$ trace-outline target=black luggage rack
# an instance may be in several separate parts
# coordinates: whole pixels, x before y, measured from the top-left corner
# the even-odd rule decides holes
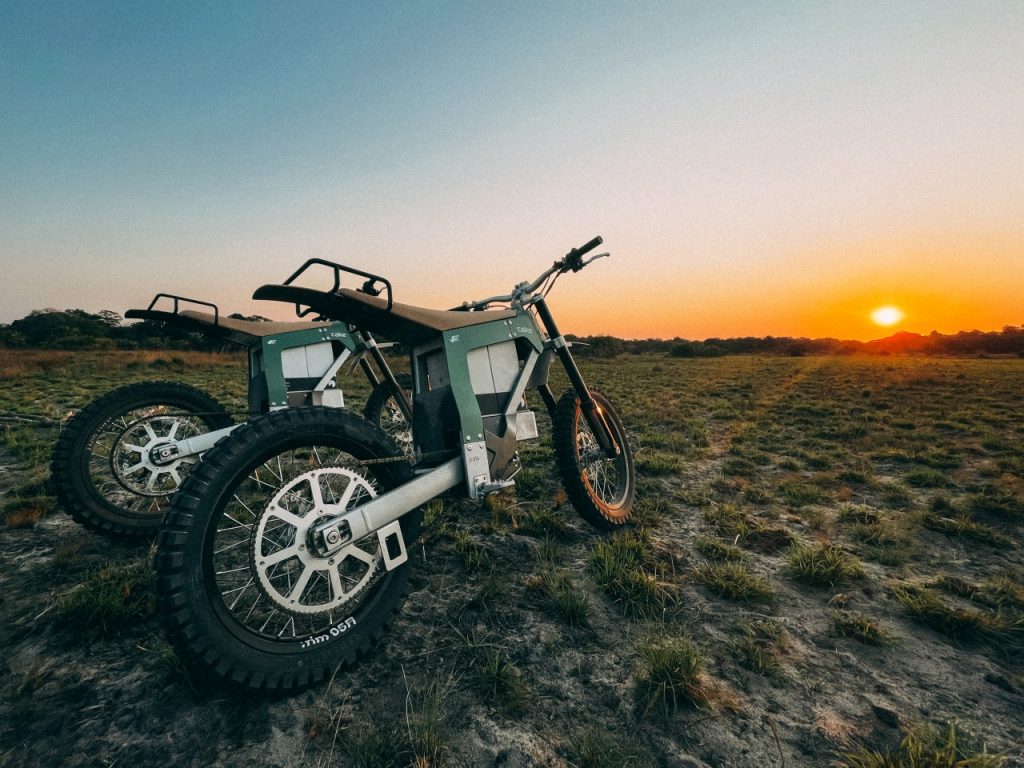
[[[211,308],[213,312],[213,327],[219,327],[219,309],[216,304],[179,295],[164,293],[157,293],[146,309],[130,309],[126,311],[125,318],[132,319],[154,320],[168,322],[190,327],[201,326],[205,329],[209,327],[207,323],[200,322],[193,318],[180,315],[182,302]],[[174,303],[171,311],[153,309],[160,299],[169,299]]]
[[[392,286],[390,281],[381,276],[320,258],[313,258],[308,260],[283,282],[282,286],[290,286],[298,278],[313,266],[325,266],[331,269],[333,274],[333,284],[331,288],[321,293],[336,294],[341,288],[341,276],[343,272],[367,279],[357,291],[378,298],[382,292],[386,291],[386,306],[385,311],[390,312],[393,306]],[[295,303],[295,310],[298,317],[305,317],[315,311],[311,306],[303,309],[301,303]],[[376,288],[377,283],[382,284],[383,288]]]

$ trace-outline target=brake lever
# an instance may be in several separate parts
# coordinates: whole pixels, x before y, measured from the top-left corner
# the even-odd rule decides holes
[[[580,263],[580,269],[601,258],[610,257],[610,252],[606,252],[601,254],[596,255]]]

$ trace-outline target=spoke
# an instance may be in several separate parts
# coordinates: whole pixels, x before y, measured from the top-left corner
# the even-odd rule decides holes
[[[272,619],[277,613],[277,609],[272,608],[270,613],[267,617],[263,624],[258,631],[263,632]]]
[[[224,575],[232,573],[240,572],[249,570],[249,566],[247,565],[237,568],[220,571],[215,572],[216,575]]]
[[[245,622],[249,619],[257,605],[259,604],[263,596],[258,590],[254,601],[247,612],[242,621]]]
[[[256,516],[252,510],[237,494],[233,494],[233,499],[251,515],[255,518]]]
[[[224,517],[230,520],[235,523],[237,528],[245,528],[251,531],[252,527],[252,524],[246,524],[242,523],[234,518],[225,512]],[[253,513],[246,506],[246,510],[251,514]],[[221,529],[224,530],[234,530],[234,528],[229,528],[227,529]],[[242,504],[243,508],[246,505]],[[240,505],[242,503],[239,501]],[[237,499],[237,495],[235,498]]]
[[[153,429],[150,423],[144,423],[143,426],[144,429],[149,436],[152,442],[158,440],[158,436]]]
[[[228,590],[221,593],[223,597],[237,591],[239,593],[232,602],[228,610],[234,610],[235,606],[241,599],[247,589],[254,584],[251,578],[243,586],[232,590]]]
[[[277,633],[277,637],[281,637],[289,626],[289,624],[292,628],[292,638],[297,636],[294,623],[294,617],[290,617],[288,621],[282,626],[281,630]]]
[[[247,538],[243,538],[238,541],[232,544],[227,545],[220,548],[214,551],[213,554],[217,555],[229,550],[248,543]],[[228,530],[234,530],[233,528],[231,529],[221,529],[221,534]]]
[[[258,486],[264,487],[276,490],[278,486],[272,483],[269,483],[263,480],[259,476],[259,469],[255,469],[250,477]],[[271,470],[267,469],[268,472],[273,475],[273,473]]]
[[[155,488],[156,481],[160,474],[159,472],[153,472],[150,477],[145,486],[148,491],[153,491]]]

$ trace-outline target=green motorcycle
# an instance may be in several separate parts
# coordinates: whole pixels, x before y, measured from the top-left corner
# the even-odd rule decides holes
[[[247,422],[211,449],[175,498],[157,538],[156,578],[160,620],[177,652],[192,665],[245,687],[272,690],[300,689],[324,679],[341,664],[350,664],[369,651],[403,602],[408,588],[410,547],[421,527],[421,505],[445,492],[476,500],[513,484],[520,465],[518,443],[538,438],[537,420],[523,398],[534,389],[551,415],[556,463],[570,501],[585,519],[600,528],[615,528],[631,520],[636,484],[633,460],[625,429],[608,398],[586,384],[544,298],[560,275],[579,271],[602,255],[583,258],[603,241],[598,237],[559,260],[532,282],[519,284],[508,294],[466,303],[453,310],[433,310],[395,303],[389,281],[368,279],[359,290],[342,287],[342,276],[366,274],[322,259],[307,262],[283,284],[262,286],[253,297],[294,303],[296,307],[401,343],[409,350],[412,375],[412,461],[374,425],[342,410],[313,407],[273,412]],[[549,368],[557,357],[572,386],[557,399],[548,386]],[[327,268],[334,279],[326,290],[299,286],[297,279]]]
[[[202,454],[238,426],[230,413],[207,392],[181,383],[161,381],[131,384],[109,392],[79,411],[63,425],[52,459],[51,473],[58,502],[76,521],[97,532],[121,538],[153,537],[173,496]],[[228,341],[248,350],[248,417],[300,406],[344,407],[344,397],[336,379],[344,362],[355,359],[373,387],[363,416],[387,428],[395,440],[407,443],[412,412],[404,389],[396,380],[372,335],[340,323],[317,321],[282,323],[252,321],[223,317],[215,304],[160,292],[145,309],[127,310],[126,318],[154,321]]]

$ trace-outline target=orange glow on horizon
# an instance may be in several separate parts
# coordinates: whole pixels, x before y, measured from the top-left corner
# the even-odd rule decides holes
[[[801,252],[779,253],[724,265],[689,254],[670,259],[673,269],[660,268],[666,259],[663,253],[629,254],[621,261],[630,267],[617,274],[612,261],[606,270],[586,274],[575,291],[567,281],[549,300],[564,332],[582,335],[609,335],[625,338],[693,339],[770,336],[843,339],[866,341],[891,335],[896,330],[926,335],[934,331],[945,335],[970,330],[997,332],[1008,326],[1024,326],[1024,275],[1017,264],[1024,249],[1024,232],[1010,230],[996,235],[973,232],[930,232],[902,237],[880,237],[844,243],[817,242]],[[623,277],[645,287],[642,300],[628,300],[621,289]],[[892,308],[877,318],[872,314],[884,308]]]

